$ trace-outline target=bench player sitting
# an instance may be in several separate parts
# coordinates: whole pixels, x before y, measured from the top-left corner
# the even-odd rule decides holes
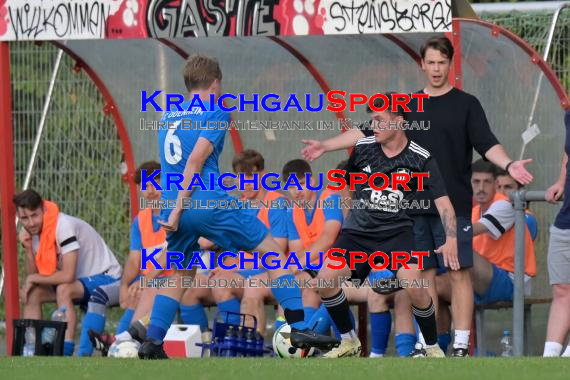
[[[102,238],[91,225],[81,219],[62,213],[55,203],[45,200],[34,190],[28,189],[14,196],[13,202],[16,207],[17,215],[24,228],[32,238],[32,248],[26,255],[26,277],[21,294],[24,302],[24,319],[42,319],[42,304],[48,302],[56,302],[59,308],[65,308],[67,325],[64,344],[64,355],[69,356],[73,355],[75,344],[74,340],[77,318],[73,304],[79,304],[87,313],[83,321],[84,326],[104,326],[106,308],[118,304],[121,267],[114,255]],[[92,346],[85,330],[80,338],[81,354],[84,348]]]

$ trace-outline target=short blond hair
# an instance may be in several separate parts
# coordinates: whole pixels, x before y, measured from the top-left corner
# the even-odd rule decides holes
[[[192,54],[185,63],[182,72],[186,88],[190,92],[201,89],[206,89],[217,79],[221,81],[222,79],[222,73],[218,61],[214,58],[198,54]]]

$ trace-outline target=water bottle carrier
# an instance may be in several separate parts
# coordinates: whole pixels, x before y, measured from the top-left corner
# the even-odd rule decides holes
[[[257,357],[261,356],[268,351],[263,344],[260,349],[257,344],[257,321],[256,317],[252,315],[230,312],[217,312],[214,318],[212,333],[212,340],[208,343],[196,344],[202,347],[202,356],[204,356],[205,351],[209,349],[211,357]],[[226,335],[231,327],[237,335],[234,339],[226,339]],[[240,318],[239,324],[230,323],[230,320],[235,318],[236,315]],[[253,345],[251,339],[247,343],[246,338],[246,337],[253,337]],[[248,323],[249,326],[245,326],[247,321],[253,321],[253,323]]]
[[[35,332],[35,356],[63,356],[63,351],[65,332],[67,326],[66,322],[40,320],[23,319],[13,320],[13,333],[12,356],[22,356],[25,343],[25,333],[28,328],[33,328]],[[51,328],[55,329],[55,338],[53,344],[42,344],[42,333],[46,328]]]

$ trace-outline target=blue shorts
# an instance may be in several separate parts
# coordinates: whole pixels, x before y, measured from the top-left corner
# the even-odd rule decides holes
[[[81,308],[86,308],[90,297],[95,289],[100,286],[107,285],[117,282],[117,286],[119,286],[121,279],[105,274],[99,274],[94,276],[78,278],[78,280],[82,283],[84,290],[83,298],[77,302],[73,303],[80,305]]]
[[[194,252],[201,251],[198,242],[199,237],[203,237],[213,242],[224,250],[233,252],[254,250],[264,239],[268,233],[268,229],[250,210],[244,209],[185,209],[182,213],[177,231],[167,234],[168,252],[181,252],[184,257],[182,264],[185,268],[189,265]],[[161,216],[161,220],[167,220],[171,210],[163,209]],[[234,199],[228,196],[229,200]]]
[[[394,278],[395,276],[393,272],[387,269],[383,269],[385,270],[377,271],[371,271],[368,277],[369,281],[371,282],[375,280],[385,279]]]
[[[482,305],[503,301],[512,301],[514,289],[512,279],[510,278],[509,273],[493,264],[493,276],[486,293],[482,297],[475,293],[475,304]]]

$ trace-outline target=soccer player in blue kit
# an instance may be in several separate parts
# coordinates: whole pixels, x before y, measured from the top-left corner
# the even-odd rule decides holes
[[[182,264],[185,268],[189,265],[193,252],[199,250],[198,239],[202,236],[229,251],[236,252],[240,251],[277,252],[283,264],[286,257],[261,221],[247,209],[182,209],[183,199],[188,198],[199,201],[212,200],[232,200],[236,199],[221,189],[216,183],[213,190],[206,191],[196,186],[187,190],[197,172],[208,190],[210,188],[209,173],[216,178],[220,175],[218,161],[223,149],[226,128],[204,128],[213,126],[220,127],[223,122],[230,122],[230,114],[216,106],[210,111],[211,94],[216,102],[221,94],[222,72],[216,59],[200,55],[192,55],[185,64],[182,74],[191,100],[181,105],[184,110],[166,111],[162,119],[175,125],[176,129],[160,130],[158,136],[161,164],[164,173],[178,173],[184,176],[180,184],[181,190],[176,186],[166,186],[166,176],[162,176],[162,200],[176,200],[176,208],[163,210],[161,223],[167,232],[168,252],[182,252],[184,259]],[[139,350],[139,358],[144,359],[167,359],[162,346],[165,335],[175,317],[184,289],[179,284],[182,276],[194,276],[195,267],[191,270],[175,270],[173,277],[178,286],[161,288],[155,299],[145,341]],[[340,344],[335,338],[318,334],[308,329],[304,321],[304,313],[300,289],[295,284],[291,287],[273,287],[272,292],[285,311],[285,318],[292,328],[290,337],[292,345],[300,348],[312,346],[329,349]],[[270,277],[278,280],[280,284],[293,282],[294,276],[289,269],[279,268],[269,271]]]

